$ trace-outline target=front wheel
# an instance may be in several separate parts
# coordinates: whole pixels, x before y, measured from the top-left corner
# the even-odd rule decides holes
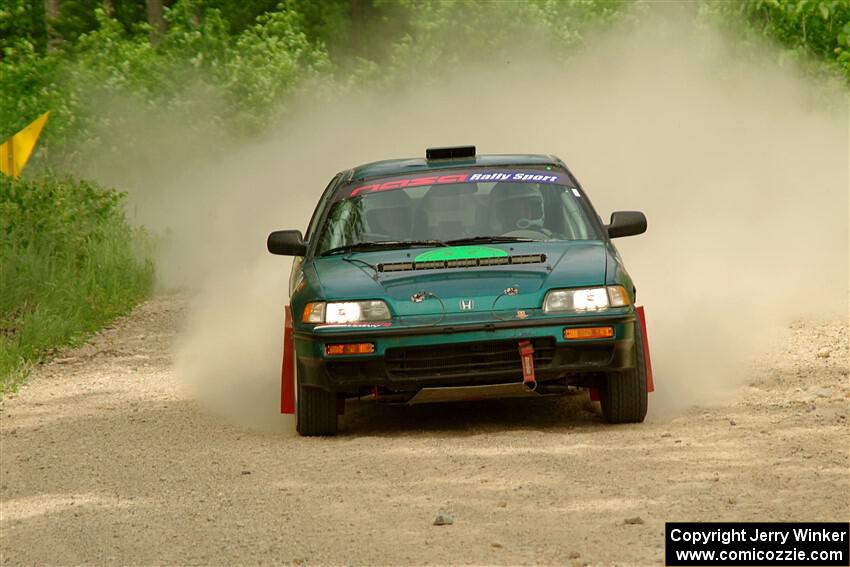
[[[321,389],[303,386],[298,376],[301,372],[300,365],[296,364],[295,381],[296,403],[296,429],[301,436],[332,436],[337,434],[337,400],[335,394]]]
[[[620,372],[613,372],[606,375],[600,392],[600,400],[604,417],[609,423],[638,423],[644,421],[647,411],[647,387],[646,370],[643,340],[640,324],[636,321],[634,330],[635,356],[635,368]]]

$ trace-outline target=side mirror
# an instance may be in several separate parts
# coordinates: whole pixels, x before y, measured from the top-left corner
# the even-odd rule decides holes
[[[610,224],[606,225],[609,238],[615,238],[636,235],[644,233],[647,228],[647,221],[645,216],[642,212],[636,211],[618,211],[612,213],[610,219]]]
[[[267,240],[267,248],[270,253],[278,255],[295,256],[304,256],[306,253],[306,245],[303,240],[301,232],[297,230],[283,230],[270,233]]]

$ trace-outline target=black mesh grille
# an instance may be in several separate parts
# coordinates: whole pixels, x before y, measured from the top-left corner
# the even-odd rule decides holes
[[[505,341],[481,342],[407,348],[393,348],[386,351],[385,357],[387,371],[393,378],[410,378],[451,376],[477,372],[486,372],[521,371],[518,341]],[[543,338],[533,340],[535,366],[544,367],[551,364],[555,353],[555,339]]]

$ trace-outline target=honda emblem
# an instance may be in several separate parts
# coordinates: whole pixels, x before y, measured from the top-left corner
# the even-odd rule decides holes
[[[462,310],[472,310],[474,307],[474,301],[471,299],[462,299],[459,303],[461,311]]]

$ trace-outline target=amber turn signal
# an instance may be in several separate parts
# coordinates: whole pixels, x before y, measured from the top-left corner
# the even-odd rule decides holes
[[[325,354],[330,356],[339,355],[348,355],[369,354],[375,352],[374,343],[351,343],[349,344],[329,344],[325,346]]]
[[[578,340],[591,339],[612,338],[614,335],[614,331],[613,327],[608,326],[606,327],[570,328],[564,329],[563,334],[564,338],[568,340]]]

